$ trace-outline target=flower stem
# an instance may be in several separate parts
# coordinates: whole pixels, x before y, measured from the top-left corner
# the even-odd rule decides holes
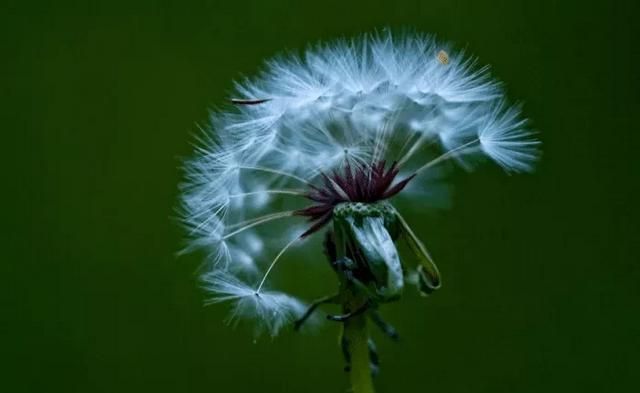
[[[351,357],[351,365],[350,378],[353,393],[374,393],[374,389],[370,367],[368,340],[368,331],[366,321],[366,315],[362,314],[354,317],[345,322],[344,329],[345,338],[348,340]]]
[[[369,340],[366,319],[366,312],[361,312],[351,317],[344,321],[343,330],[343,338],[346,342],[350,366],[350,380],[352,389],[352,393],[375,393],[370,366],[369,351]],[[357,288],[354,281],[349,279],[346,274],[342,278],[340,292],[337,299],[341,299],[344,314],[352,313],[366,305],[369,299]],[[347,241],[344,228],[339,222],[334,220],[334,230],[333,235],[336,248],[335,252],[338,260],[347,256]]]

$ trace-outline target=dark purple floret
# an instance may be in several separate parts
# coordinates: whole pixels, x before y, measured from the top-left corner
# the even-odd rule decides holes
[[[394,184],[393,183],[399,172],[397,162],[393,162],[389,168],[385,169],[386,161],[382,160],[374,164],[353,169],[347,164],[342,174],[335,170],[329,175],[322,173],[323,186],[312,186],[306,197],[314,202],[311,206],[297,211],[297,215],[308,217],[312,225],[301,237],[305,237],[317,231],[331,221],[334,207],[340,203],[351,202],[374,203],[392,197],[401,191],[415,175],[414,174]]]

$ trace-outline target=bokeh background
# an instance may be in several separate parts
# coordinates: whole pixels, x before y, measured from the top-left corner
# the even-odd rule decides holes
[[[197,123],[206,123],[209,109],[226,101],[234,79],[257,72],[266,57],[324,39],[348,36],[386,26],[430,32],[467,48],[505,82],[510,97],[525,102],[525,111],[544,142],[544,157],[534,175],[508,176],[490,165],[470,174],[458,170],[450,178],[456,189],[450,210],[429,212],[416,205],[410,221],[430,246],[444,277],[444,287],[427,301],[411,293],[383,313],[403,334],[398,345],[378,338],[383,371],[377,380],[379,392],[635,392],[640,364],[638,166],[639,57],[637,11],[630,1],[319,1],[114,1],[3,1],[0,6],[2,167],[2,233],[0,317],[0,392],[345,392],[348,386],[337,344],[337,325],[326,325],[305,336],[288,332],[273,340],[265,336],[254,341],[251,327],[243,323],[234,329],[225,325],[226,305],[204,307],[196,273],[201,255],[175,256],[183,244],[183,232],[175,218],[182,157],[189,156]],[[317,250],[310,249],[302,258],[289,258],[283,277],[313,295],[322,295],[334,286],[333,276]]]

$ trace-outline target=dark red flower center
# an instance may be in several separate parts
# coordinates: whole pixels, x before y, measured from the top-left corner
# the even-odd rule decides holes
[[[322,173],[323,184],[319,186],[311,185],[311,189],[305,196],[315,203],[309,207],[296,211],[297,215],[308,217],[312,226],[300,236],[305,237],[317,231],[332,220],[333,210],[338,204],[348,202],[374,203],[391,197],[399,193],[415,175],[414,174],[398,182],[393,183],[400,171],[395,161],[386,169],[386,161],[382,160],[377,163],[352,169],[350,165],[346,165],[343,172],[333,171],[330,175]]]

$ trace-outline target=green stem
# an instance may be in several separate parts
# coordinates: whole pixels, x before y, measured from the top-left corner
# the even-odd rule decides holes
[[[345,322],[344,329],[345,338],[348,340],[351,357],[351,365],[350,378],[353,393],[375,393],[374,389],[370,367],[368,341],[368,331],[366,321],[366,315],[362,314],[354,317]]]
[[[348,319],[343,326],[343,338],[347,340],[348,349],[350,353],[350,377],[352,393],[375,393],[370,366],[368,339],[368,333],[366,321],[366,313],[362,313]],[[340,293],[338,297],[341,301],[345,313],[356,310],[368,300],[353,287],[353,283],[347,280],[345,275],[342,279]],[[347,256],[347,249],[344,226],[334,219],[334,238],[337,257],[340,258]]]

